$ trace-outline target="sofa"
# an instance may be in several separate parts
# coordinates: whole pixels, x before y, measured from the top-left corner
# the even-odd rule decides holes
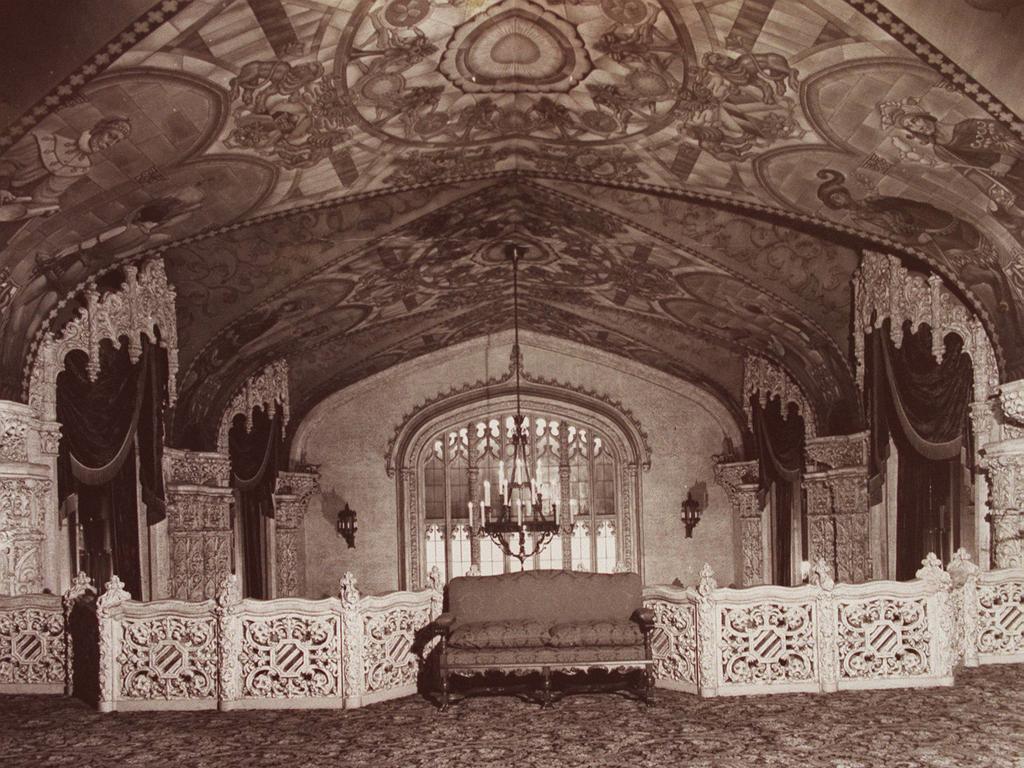
[[[504,672],[501,685],[472,688],[468,693],[522,691],[529,673],[539,673],[543,706],[549,706],[553,700],[552,673],[574,673],[596,669],[612,672],[627,671],[640,681],[633,691],[651,705],[654,681],[651,636],[654,626],[654,613],[642,605],[642,583],[637,573],[607,574],[561,571],[528,571],[494,576],[454,577],[447,587],[445,612],[431,623],[429,635],[440,638],[437,649],[440,678],[440,710],[449,708],[452,675],[469,677],[488,672]],[[617,675],[600,687],[622,687]]]

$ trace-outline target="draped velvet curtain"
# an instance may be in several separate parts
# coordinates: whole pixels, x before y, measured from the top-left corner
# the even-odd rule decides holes
[[[967,411],[972,398],[973,375],[970,357],[962,351],[963,341],[955,334],[946,336],[943,362],[937,364],[931,352],[931,330],[924,326],[913,335],[905,324],[902,344],[898,350],[892,342],[888,321],[884,328],[867,336],[865,398],[871,436],[869,485],[873,504],[879,500],[891,438],[898,451],[896,534],[896,579],[911,579],[928,551],[942,555],[945,536],[953,535],[952,546],[957,546],[957,522],[962,447],[969,432]]]
[[[89,380],[86,354],[77,350],[66,357],[64,369],[58,374],[56,412],[62,429],[58,455],[58,492],[64,513],[74,513],[84,540],[71,543],[82,556],[80,567],[101,585],[115,572],[134,596],[142,596],[139,544],[138,490],[140,485],[149,526],[165,519],[166,511],[162,470],[163,410],[166,399],[167,366],[166,352],[144,340],[141,358],[132,365],[126,342],[116,349],[110,341],[101,342],[99,353],[100,368],[95,382]]]
[[[266,568],[268,545],[265,519],[274,517],[273,499],[282,444],[281,426],[279,414],[269,419],[262,409],[253,409],[251,430],[247,430],[243,417],[237,417],[229,433],[229,451],[232,473],[231,484],[236,492],[237,508],[236,521],[240,528],[243,553],[243,579],[244,593],[247,597],[261,599],[269,597],[266,587]]]
[[[803,499],[801,486],[804,457],[804,420],[795,410],[795,406],[789,405],[784,419],[781,398],[771,398],[763,409],[756,396],[751,398],[754,437],[759,460],[759,482],[761,499],[775,487],[773,561],[776,584],[789,585],[792,579],[794,525],[800,525],[800,538],[804,540],[803,523]]]

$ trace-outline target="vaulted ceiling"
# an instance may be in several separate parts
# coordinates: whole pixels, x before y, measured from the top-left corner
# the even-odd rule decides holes
[[[161,254],[178,295],[181,374],[174,441],[209,446],[219,412],[243,379],[276,358],[290,361],[294,420],[332,392],[407,359],[511,325],[507,242],[528,246],[522,272],[525,326],[645,362],[707,388],[738,414],[743,355],[753,352],[778,361],[803,386],[827,429],[852,429],[857,419],[850,355],[850,282],[863,247],[901,252],[916,266],[938,272],[983,318],[995,345],[1003,379],[1024,377],[1024,127],[1023,0],[950,0],[942,4],[848,0],[192,0],[75,5],[25,1],[7,16],[0,95],[0,397],[25,398],[23,371],[36,336],[67,314],[83,281],[150,254]]]

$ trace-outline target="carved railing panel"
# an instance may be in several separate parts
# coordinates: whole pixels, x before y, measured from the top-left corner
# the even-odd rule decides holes
[[[818,651],[816,643],[817,608],[813,592],[803,588],[790,589],[759,587],[742,592],[757,592],[757,596],[742,593],[738,590],[723,589],[715,592],[712,598],[716,608],[715,670],[718,677],[718,693],[744,693],[759,689],[818,690]]]
[[[316,701],[318,706],[341,705],[342,683],[341,654],[341,619],[334,599],[322,601],[297,601],[290,599],[286,601],[244,601],[238,621],[240,625],[238,656],[240,681],[240,698],[245,699],[304,699]],[[279,605],[286,602],[291,606]]]
[[[652,652],[655,663],[655,673],[659,686],[696,693],[698,689],[697,626],[697,594],[691,590],[673,587],[655,586],[644,589],[644,606],[654,611],[655,625],[651,640]]]
[[[116,659],[117,709],[131,709],[134,702],[145,701],[147,709],[161,701],[197,707],[215,707],[217,697],[218,648],[217,625],[213,601],[198,603],[184,603],[177,601],[158,601],[151,603],[126,603],[118,616],[118,653]]]
[[[928,675],[930,669],[930,629],[925,598],[903,599],[877,598],[871,600],[839,601],[837,607],[838,613],[839,675],[841,679],[888,678]]]
[[[1017,568],[980,573],[977,579],[977,610],[974,643],[980,663],[999,663],[1024,662],[1024,569]]]
[[[36,693],[65,692],[65,639],[63,610],[60,596],[39,594],[8,597],[0,597],[0,693],[31,692]]]

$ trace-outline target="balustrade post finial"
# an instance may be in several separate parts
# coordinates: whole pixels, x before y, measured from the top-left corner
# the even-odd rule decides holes
[[[124,584],[118,576],[112,575],[110,580],[106,583],[103,594],[99,598],[97,602],[97,611],[105,611],[124,602],[131,600],[131,595],[125,588]]]
[[[922,560],[922,567],[916,572],[915,577],[924,581],[934,583],[940,586],[949,586],[951,582],[950,574],[943,569],[941,560],[936,556],[934,552],[929,552],[926,557]]]
[[[700,577],[697,588],[698,593],[703,597],[707,597],[712,592],[719,587],[713,570],[709,563],[705,563],[700,572]]]
[[[831,591],[836,585],[831,573],[831,569],[824,558],[818,558],[811,569],[810,576],[810,583],[827,591]]]
[[[340,597],[344,606],[349,607],[354,607],[360,599],[360,593],[357,587],[357,581],[355,576],[350,572],[346,572],[340,581]]]

